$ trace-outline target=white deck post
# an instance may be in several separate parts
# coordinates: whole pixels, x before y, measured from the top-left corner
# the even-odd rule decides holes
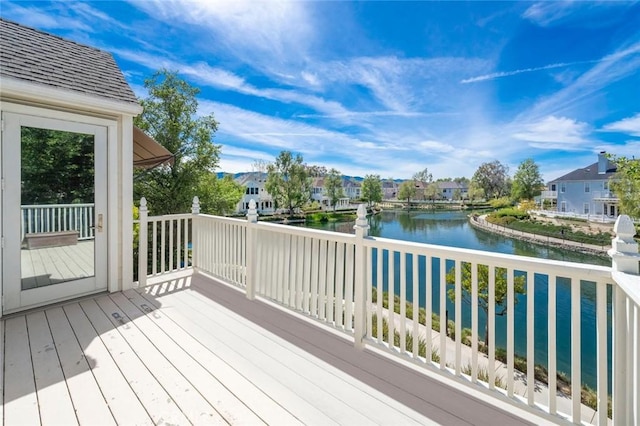
[[[638,359],[638,352],[640,348],[634,317],[634,302],[625,291],[640,292],[640,262],[640,256],[638,252],[638,243],[634,241],[635,229],[629,215],[619,215],[613,228],[616,235],[612,242],[612,247],[608,253],[612,260],[612,274],[619,284],[623,281],[616,279],[616,275],[622,276],[624,280],[635,284],[636,280],[627,280],[628,276],[637,277],[638,288],[623,288],[619,285],[615,289],[613,300],[614,317],[613,332],[613,371],[612,375],[613,385],[613,424],[637,424],[640,394],[638,379],[640,366],[632,364],[632,358]]]
[[[192,210],[191,212],[193,216],[192,219],[192,266],[195,271],[200,266],[199,255],[199,247],[197,246],[198,240],[198,235],[199,229],[198,222],[197,218],[200,212],[200,208],[199,199],[197,196],[194,196],[192,204]]]
[[[367,302],[367,291],[370,291],[366,282],[365,284],[367,263],[366,258],[366,250],[362,241],[368,234],[369,227],[366,216],[366,209],[364,204],[360,204],[357,210],[357,216],[356,223],[354,227],[355,233],[355,250],[354,305],[354,314],[355,318],[354,325],[354,343],[356,348],[364,348],[364,338],[366,335],[367,326],[366,322]]]
[[[143,196],[140,200],[139,213],[138,255],[138,286],[143,287],[147,285],[148,265],[148,237],[147,232],[148,228],[147,221],[148,216],[147,201]]]
[[[255,299],[256,263],[257,255],[257,228],[256,224],[258,220],[258,216],[256,202],[252,199],[249,203],[249,209],[247,215],[247,219],[248,223],[247,227],[246,250],[246,297],[251,300]]]

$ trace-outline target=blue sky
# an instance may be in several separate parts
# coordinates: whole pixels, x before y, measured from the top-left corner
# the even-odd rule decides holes
[[[481,163],[500,159],[514,173],[519,163],[530,156],[538,163],[546,181],[595,162],[599,150],[640,158],[640,2],[360,2],[314,1],[278,2],[145,0],[84,2],[2,1],[2,17],[111,52],[139,98],[147,96],[142,82],[161,66],[175,71],[199,89],[200,114],[213,113],[220,124],[215,143],[222,145],[221,172],[248,171],[255,160],[272,161],[282,149],[301,153],[307,163],[334,167],[347,175],[379,174],[383,177],[407,178],[427,166],[435,178],[471,176]]]

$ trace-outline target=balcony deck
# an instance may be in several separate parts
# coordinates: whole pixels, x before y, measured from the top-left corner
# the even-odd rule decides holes
[[[126,292],[99,296],[2,319],[0,341],[3,367],[0,393],[4,398],[0,415],[5,424],[216,424],[496,424],[528,424],[518,416],[528,412],[510,407],[508,412],[427,374],[419,372],[407,364],[392,362],[382,353],[367,349],[360,351],[340,333],[261,301],[250,301],[240,291],[199,274]],[[532,423],[544,423],[543,418],[530,416]]]

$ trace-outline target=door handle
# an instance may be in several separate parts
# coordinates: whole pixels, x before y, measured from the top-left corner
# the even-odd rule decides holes
[[[97,223],[97,225],[90,228],[93,229],[99,231],[97,232],[102,232],[103,230],[103,214],[98,214]]]

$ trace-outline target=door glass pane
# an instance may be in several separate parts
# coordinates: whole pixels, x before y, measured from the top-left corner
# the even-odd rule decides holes
[[[90,277],[95,274],[94,259],[94,135],[28,127],[21,127],[21,134],[21,285],[24,290]]]

